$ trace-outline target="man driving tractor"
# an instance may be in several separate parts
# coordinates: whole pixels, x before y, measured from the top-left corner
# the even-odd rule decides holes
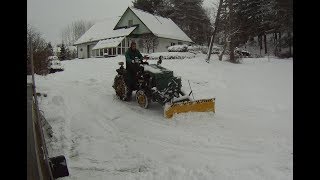
[[[190,99],[191,90],[189,95],[182,90],[181,78],[173,75],[173,71],[161,66],[162,56],[159,57],[157,64],[149,64],[148,62],[144,62],[143,59],[148,59],[148,56],[143,57],[141,53],[136,48],[136,43],[132,42],[129,49],[125,52],[126,64],[126,68],[124,68],[124,62],[119,62],[120,67],[116,70],[117,74],[114,79],[113,87],[119,99],[126,101],[130,101],[132,97],[132,91],[136,91],[136,99],[140,107],[147,108],[151,102],[159,102],[164,108],[164,117],[171,118],[175,114],[190,112],[215,112],[215,98],[195,100]]]
[[[127,83],[129,88],[127,96],[128,99],[126,99],[130,102],[133,89],[135,89],[136,79],[136,75],[139,69],[139,62],[136,62],[136,58],[137,59],[140,61],[142,61],[143,57],[141,53],[136,48],[136,44],[135,42],[131,42],[130,48],[127,50],[125,54],[126,60],[127,79]]]

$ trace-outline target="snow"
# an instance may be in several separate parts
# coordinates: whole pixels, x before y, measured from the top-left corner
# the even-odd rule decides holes
[[[195,56],[195,54],[194,53],[184,52],[156,52],[158,53],[144,54],[142,55],[148,55],[151,60],[153,59],[154,61],[154,59],[158,60],[161,55],[163,58],[164,59],[177,59],[194,58]]]
[[[188,48],[188,46],[186,45],[176,45],[168,47],[168,51],[171,52],[186,52]]]
[[[28,83],[32,84],[33,83],[32,78],[32,76],[31,75],[27,75],[27,83],[30,84]]]
[[[105,40],[102,40],[97,43],[92,49],[94,50],[97,49],[101,49],[113,47],[117,47],[121,42],[124,38],[125,37],[120,37],[116,38],[113,38]]]
[[[73,44],[75,45],[88,42],[96,41],[100,40],[105,39],[116,37],[125,36],[129,35],[136,27],[133,27],[114,30],[113,29],[120,18],[121,17],[112,17],[114,18],[109,18],[99,22],[95,24]]]
[[[190,96],[189,95],[186,95],[182,96],[178,97],[180,98],[175,98],[174,97],[173,102],[177,102],[183,100],[189,100],[190,98]]]
[[[189,90],[189,79],[195,99],[210,98],[216,97],[216,114],[210,113],[193,113],[179,114],[168,120],[163,117],[163,107],[156,103],[151,103],[149,109],[140,108],[136,102],[124,102],[117,99],[112,84],[119,61],[125,62],[124,56],[105,58],[78,59],[60,62],[66,67],[65,71],[44,76],[35,75],[38,93],[47,93],[47,97],[39,97],[39,105],[54,132],[52,139],[48,140],[49,156],[66,155],[70,176],[61,179],[93,180],[98,179],[125,179],[129,180],[172,179],[209,180],[214,179],[225,180],[230,179],[261,180],[284,180],[293,178],[293,143],[292,126],[293,104],[292,100],[293,90],[293,80],[292,76],[293,66],[292,59],[260,58],[244,58],[242,64],[234,64],[224,61],[218,61],[216,55],[212,55],[210,64],[205,62],[205,55],[198,54],[195,58],[179,60],[163,61],[162,66],[174,71],[175,75],[182,77],[182,87]],[[156,63],[156,60],[150,60],[149,63]]]
[[[155,68],[149,65],[144,65],[144,70],[147,71],[151,72],[152,73],[161,73],[161,70]]]
[[[193,42],[174,22],[169,18],[165,18],[160,16],[154,15],[138,9],[130,7],[130,8],[139,18],[150,30],[153,34],[159,37],[167,38],[172,39],[176,39],[189,42]]]

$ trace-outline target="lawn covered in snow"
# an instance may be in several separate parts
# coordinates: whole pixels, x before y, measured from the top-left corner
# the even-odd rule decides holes
[[[79,179],[83,180],[94,179],[140,179],[147,180],[154,179],[161,180],[165,179],[180,180],[194,179],[211,180],[239,179],[244,180],[280,180],[292,179],[293,173],[293,145],[292,124],[293,106],[292,102],[293,90],[293,66],[292,59],[261,58],[257,59],[244,59],[242,64],[232,64],[228,62],[217,60],[217,56],[213,55],[210,64],[205,62],[205,55],[197,55],[194,59],[164,60],[162,65],[167,68],[173,70],[176,76],[181,76],[184,89],[189,93],[189,80],[196,99],[216,97],[216,114],[208,113],[192,113],[176,115],[173,119],[168,120],[163,117],[163,108],[157,103],[152,103],[149,109],[141,109],[136,102],[123,102],[117,99],[112,84],[119,61],[124,61],[124,56],[118,56],[113,58],[81,59],[62,61],[66,71],[35,77],[38,92],[47,94],[47,97],[40,96],[39,100],[40,108],[53,128],[54,137],[48,141],[49,156],[66,155],[70,176],[62,179]],[[156,59],[150,62],[156,63]]]

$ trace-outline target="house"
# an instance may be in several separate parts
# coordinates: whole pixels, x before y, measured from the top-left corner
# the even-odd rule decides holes
[[[190,44],[194,42],[169,18],[160,17],[141,10],[130,7],[128,7],[121,17],[109,18],[95,24],[73,44],[77,47],[78,58],[100,57],[105,55],[116,56],[114,55],[124,54],[129,47],[131,42],[134,41],[137,43],[137,47],[142,53],[161,52],[166,52],[168,47],[177,44]]]

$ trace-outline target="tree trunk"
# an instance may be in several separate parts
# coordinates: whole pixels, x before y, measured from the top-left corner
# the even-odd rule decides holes
[[[292,33],[288,32],[289,45],[289,49],[290,57],[292,57],[292,48],[291,50],[292,46],[291,39],[291,34]]]
[[[222,6],[223,0],[220,0],[219,4],[216,18],[215,23],[214,32],[213,30],[212,37],[212,38],[214,42],[215,34],[216,34],[220,19],[220,14]],[[210,46],[208,55],[207,60],[207,62],[209,62],[211,54],[212,48],[212,46]]]
[[[233,0],[229,0],[228,7],[229,5],[229,26],[230,42],[229,46],[230,50],[230,62],[231,62],[235,63],[236,59],[235,61],[234,50],[234,41],[233,34],[231,34],[231,32],[233,28]]]
[[[265,50],[265,54],[267,54],[267,41],[266,34],[264,34],[264,42]]]
[[[227,41],[225,41],[225,43],[223,47],[223,51],[219,54],[219,60],[222,61],[222,58],[225,52],[227,45]]]
[[[279,52],[281,52],[281,32],[279,32]]]
[[[262,44],[262,36],[260,35],[258,35],[258,41],[260,49],[260,57],[261,55],[261,50],[263,49]]]

